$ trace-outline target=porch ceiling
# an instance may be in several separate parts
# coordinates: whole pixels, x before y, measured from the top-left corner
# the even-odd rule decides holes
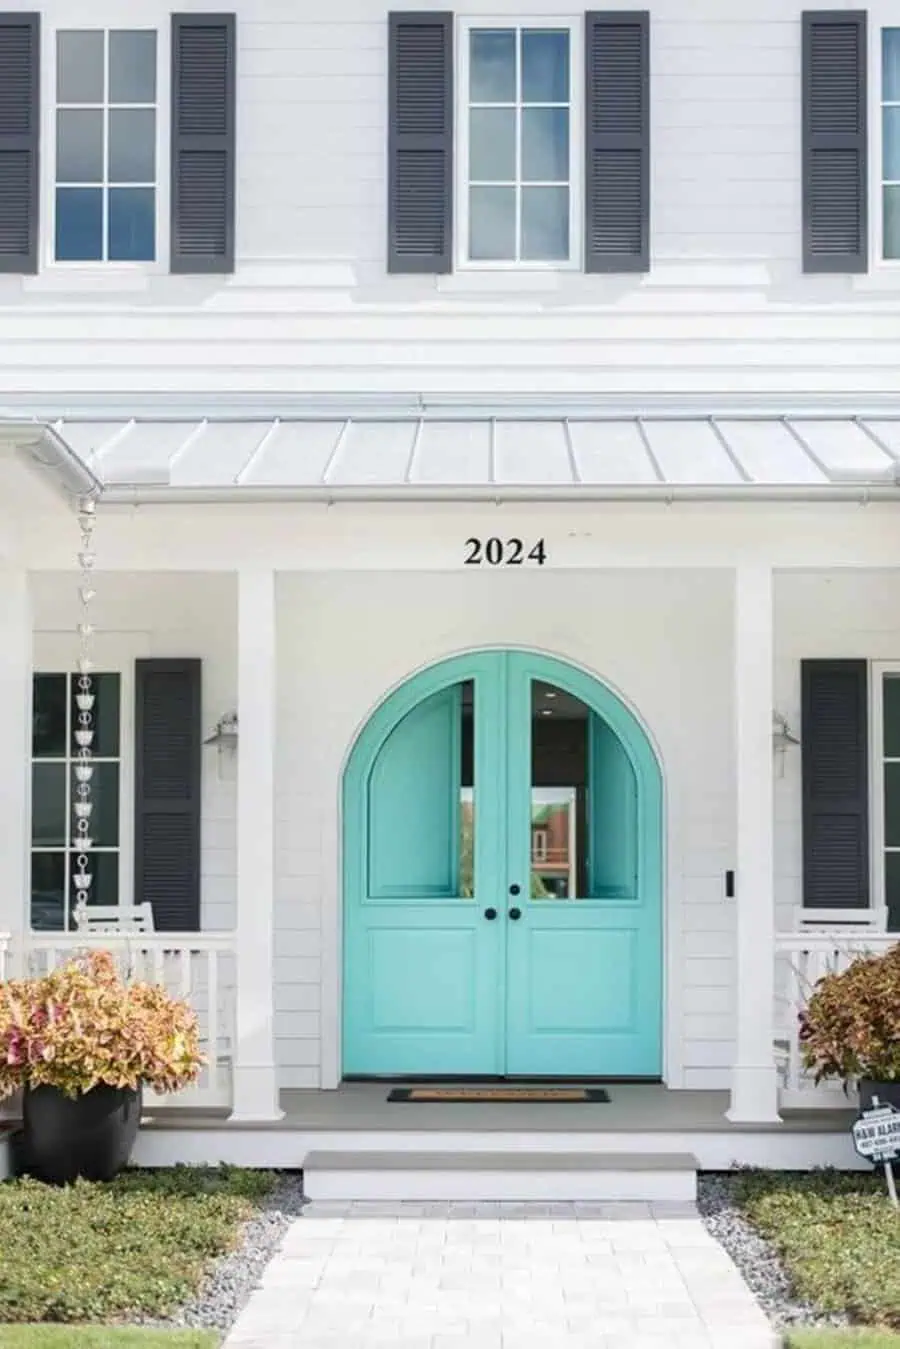
[[[137,418],[129,420],[0,418],[0,438],[54,473],[71,494],[97,493],[112,501],[241,500],[612,499],[841,499],[900,495],[900,412],[869,417],[746,415],[544,415],[447,407],[345,416],[330,412],[269,419],[256,416],[193,419]]]

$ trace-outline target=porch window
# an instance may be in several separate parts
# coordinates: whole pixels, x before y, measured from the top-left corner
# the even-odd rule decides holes
[[[875,758],[877,775],[874,805],[875,876],[877,901],[887,908],[887,930],[895,932],[900,931],[900,668],[884,672],[875,682]]]
[[[56,32],[54,228],[56,262],[149,262],[157,257],[158,138],[157,35],[155,30],[68,29]]]
[[[900,28],[885,28],[882,32],[881,135],[882,147],[880,173],[883,259],[890,261],[900,260]]]
[[[67,931],[74,928],[73,912],[77,897],[73,881],[76,857],[73,803],[74,766],[77,753],[74,675],[67,673],[36,673],[33,682],[32,751],[31,912],[31,925],[34,930]],[[121,843],[121,680],[117,672],[93,675],[95,693],[92,796],[93,803],[91,865],[92,881],[87,902],[102,905],[119,903]]]
[[[561,25],[554,27],[471,27],[463,34],[462,185],[463,263],[474,265],[577,266],[577,206],[574,199],[580,162],[574,118],[574,29]]]

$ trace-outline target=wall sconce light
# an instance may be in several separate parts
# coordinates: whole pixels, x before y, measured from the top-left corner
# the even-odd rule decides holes
[[[772,733],[773,747],[779,758],[779,777],[784,777],[784,762],[786,750],[791,746],[800,746],[800,740],[791,730],[787,717],[779,712],[773,711],[773,719]]]
[[[800,746],[800,739],[792,733],[786,716],[777,712],[773,712],[773,744],[776,749],[785,749],[789,746]]]
[[[204,741],[204,745],[215,745],[219,751],[226,750],[234,751],[237,747],[238,741],[238,715],[235,711],[222,716],[215,725],[212,732]]]

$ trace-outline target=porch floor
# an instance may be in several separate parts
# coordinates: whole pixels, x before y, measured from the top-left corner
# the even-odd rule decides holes
[[[265,1123],[230,1121],[227,1111],[167,1106],[157,1113],[147,1110],[149,1126],[159,1130],[191,1128],[266,1131],[400,1133],[597,1134],[638,1132],[643,1134],[729,1132],[810,1133],[848,1132],[857,1112],[852,1109],[785,1110],[780,1124],[742,1125],[727,1120],[729,1094],[724,1091],[672,1090],[661,1084],[608,1084],[609,1102],[576,1104],[475,1102],[469,1103],[392,1103],[387,1098],[395,1082],[342,1083],[336,1090],[283,1090],[279,1096],[284,1119]]]

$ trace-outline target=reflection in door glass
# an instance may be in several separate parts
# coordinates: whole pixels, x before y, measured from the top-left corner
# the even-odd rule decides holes
[[[531,899],[626,898],[635,894],[637,879],[637,797],[635,772],[620,741],[606,723],[576,697],[553,685],[533,680],[531,704],[530,889]]]

